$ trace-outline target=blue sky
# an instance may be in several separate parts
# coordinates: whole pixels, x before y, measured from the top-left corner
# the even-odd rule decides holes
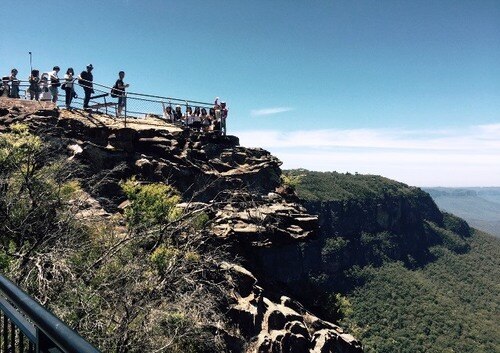
[[[94,65],[94,81],[112,85],[119,70],[127,71],[126,80],[133,91],[206,101],[218,96],[229,102],[229,131],[239,137],[243,146],[266,148],[283,160],[283,168],[302,167],[314,170],[331,170],[378,174],[417,186],[500,186],[500,1],[420,0],[340,1],[300,0],[128,1],[124,0],[56,1],[3,0],[3,25],[0,34],[0,70],[6,74],[14,67],[18,68],[20,77],[28,77],[29,51],[33,52],[33,65],[44,72],[59,64],[64,71],[70,65],[79,73],[89,62]]]

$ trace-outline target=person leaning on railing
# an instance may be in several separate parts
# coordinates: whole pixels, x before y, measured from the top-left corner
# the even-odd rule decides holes
[[[28,93],[29,91],[29,96],[30,100],[39,100],[40,93],[40,89],[39,82],[40,84],[39,70],[32,70],[28,80],[29,84]]]
[[[94,65],[90,64],[86,66],[86,71],[82,71],[78,79],[78,84],[83,87],[84,93],[84,97],[83,108],[88,110],[88,106],[92,93],[94,93],[93,86],[93,76],[92,74],[93,66]]]
[[[183,117],[180,105],[176,105],[174,113],[174,123],[182,123],[182,119]]]
[[[126,96],[125,89],[130,86],[128,85],[130,84],[125,84],[123,80],[125,76],[125,72],[124,71],[120,71],[119,73],[119,77],[114,86],[114,88],[117,92],[116,94],[118,98],[118,115],[121,115],[123,109],[126,105]]]
[[[58,73],[61,69],[57,66],[54,66],[52,71],[49,73],[50,83],[50,88],[49,88],[52,98],[52,102],[57,103],[58,97],[58,88],[61,84],[59,80]]]
[[[71,111],[71,104],[72,100],[76,94],[75,95],[74,86],[74,71],[72,67],[68,68],[66,73],[64,77],[65,83],[63,84],[63,88],[65,91],[65,104],[67,109]]]
[[[9,76],[6,76],[2,77],[2,85],[0,89],[0,97],[8,98],[10,95]]]
[[[165,105],[162,101],[163,111],[163,118],[166,122],[171,123],[173,123],[175,119],[174,117],[174,113],[170,104],[166,106]]]
[[[14,68],[11,70],[11,74],[9,78],[9,79],[11,83],[11,87],[10,96],[12,98],[20,98],[19,93],[19,86],[20,82],[17,78],[17,76],[18,70]]]
[[[183,124],[189,128],[193,128],[192,127],[194,121],[194,117],[192,109],[190,106],[187,106],[183,121],[184,122]]]
[[[228,114],[228,110],[226,106],[226,102],[222,101],[224,102],[221,102],[220,109],[221,114],[220,119],[220,127],[223,135],[226,135],[227,132],[226,121]]]
[[[208,116],[206,108],[202,108],[201,111],[202,130],[205,132],[211,131],[210,130],[211,124],[211,120],[209,114]]]
[[[201,112],[200,107],[195,107],[193,114],[192,123],[192,129],[197,131],[201,131],[202,125]]]
[[[51,101],[51,94],[49,91],[49,78],[48,73],[43,73],[41,76],[40,82],[39,84],[41,93],[40,96],[40,101]]]

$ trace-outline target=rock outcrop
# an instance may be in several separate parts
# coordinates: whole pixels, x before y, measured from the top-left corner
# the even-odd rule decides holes
[[[234,286],[233,296],[234,302],[231,306],[229,314],[237,323],[242,336],[252,340],[245,352],[252,353],[267,353],[282,352],[295,353],[362,352],[361,344],[352,336],[346,333],[338,326],[320,319],[309,312],[298,302],[286,296],[282,296],[273,301],[266,296],[266,291],[258,285],[257,279],[247,270],[240,266],[232,264],[222,264]]]
[[[0,132],[7,131],[16,123],[26,123],[31,131],[45,140],[55,141],[66,151],[68,158],[78,162],[84,186],[93,201],[93,208],[101,207],[104,214],[118,212],[125,197],[119,185],[120,181],[133,176],[142,181],[164,182],[174,186],[182,193],[187,206],[204,205],[210,209],[213,227],[206,230],[208,234],[231,245],[242,259],[242,265],[252,270],[255,251],[299,251],[300,245],[315,238],[318,232],[318,218],[308,212],[281,184],[280,161],[265,150],[243,148],[236,137],[194,132],[167,124],[156,118],[138,119],[124,122],[105,115],[86,113],[82,111],[60,111],[49,103],[43,104],[19,100],[0,100]],[[220,268],[233,285],[228,314],[247,344],[242,343],[233,335],[227,335],[228,346],[235,352],[262,353],[297,353],[362,352],[361,344],[339,327],[315,316],[296,301],[291,299],[286,291],[278,286],[268,290],[264,288],[268,281],[257,278],[263,273],[253,273],[239,264],[225,263]],[[295,265],[292,258],[290,263],[281,263],[279,267],[288,273]]]

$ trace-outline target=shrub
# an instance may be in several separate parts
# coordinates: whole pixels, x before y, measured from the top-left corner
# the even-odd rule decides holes
[[[299,185],[302,179],[303,175],[299,174],[295,174],[284,172],[281,176],[281,183],[285,185],[293,188],[294,189]]]
[[[159,183],[155,183],[143,185],[139,184],[134,178],[122,183],[122,188],[132,204],[126,209],[126,216],[130,227],[136,227],[147,228],[153,225],[162,225],[177,220],[181,214],[181,210],[177,206],[181,199],[177,191],[169,185]]]
[[[166,273],[167,268],[171,267],[175,262],[179,255],[180,251],[174,247],[162,245],[157,248],[154,251],[151,255],[151,260],[154,265],[158,271],[162,274]]]

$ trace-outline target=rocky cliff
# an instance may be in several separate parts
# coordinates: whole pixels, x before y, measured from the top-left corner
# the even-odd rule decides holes
[[[309,213],[317,215],[319,228],[317,237],[299,246],[290,245],[274,249],[253,249],[255,270],[265,274],[265,278],[288,288],[289,292],[309,307],[321,310],[325,304],[319,297],[335,292],[347,292],[357,284],[351,282],[349,271],[356,267],[379,266],[388,261],[401,261],[409,269],[421,267],[434,260],[435,256],[432,251],[432,246],[441,245],[457,253],[464,253],[470,249],[465,239],[473,233],[466,222],[452,215],[441,212],[428,194],[422,190],[378,176],[362,175],[348,175],[336,173],[322,173],[296,170],[286,172],[302,179],[297,188],[303,204]],[[276,270],[280,263],[294,263],[293,268],[287,267]]]
[[[237,333],[225,331],[223,336],[231,352],[305,352],[362,352],[361,344],[339,327],[321,319],[291,297],[297,291],[288,286],[307,276],[308,268],[316,262],[303,252],[304,246],[318,237],[318,218],[303,207],[292,192],[281,184],[280,162],[265,150],[240,147],[236,137],[194,132],[166,124],[160,120],[152,118],[124,122],[102,114],[90,114],[80,111],[60,111],[50,104],[17,100],[0,100],[0,132],[7,132],[18,123],[27,124],[31,132],[54,145],[71,160],[79,164],[78,176],[85,190],[94,198],[93,212],[108,215],[119,214],[127,204],[120,182],[133,176],[141,182],[162,182],[173,186],[181,192],[185,207],[205,207],[210,218],[210,229],[204,229],[206,236],[228,245],[234,255],[241,259],[240,263],[221,262],[220,270],[232,284],[227,313],[237,329]],[[396,222],[379,209],[377,220]]]

